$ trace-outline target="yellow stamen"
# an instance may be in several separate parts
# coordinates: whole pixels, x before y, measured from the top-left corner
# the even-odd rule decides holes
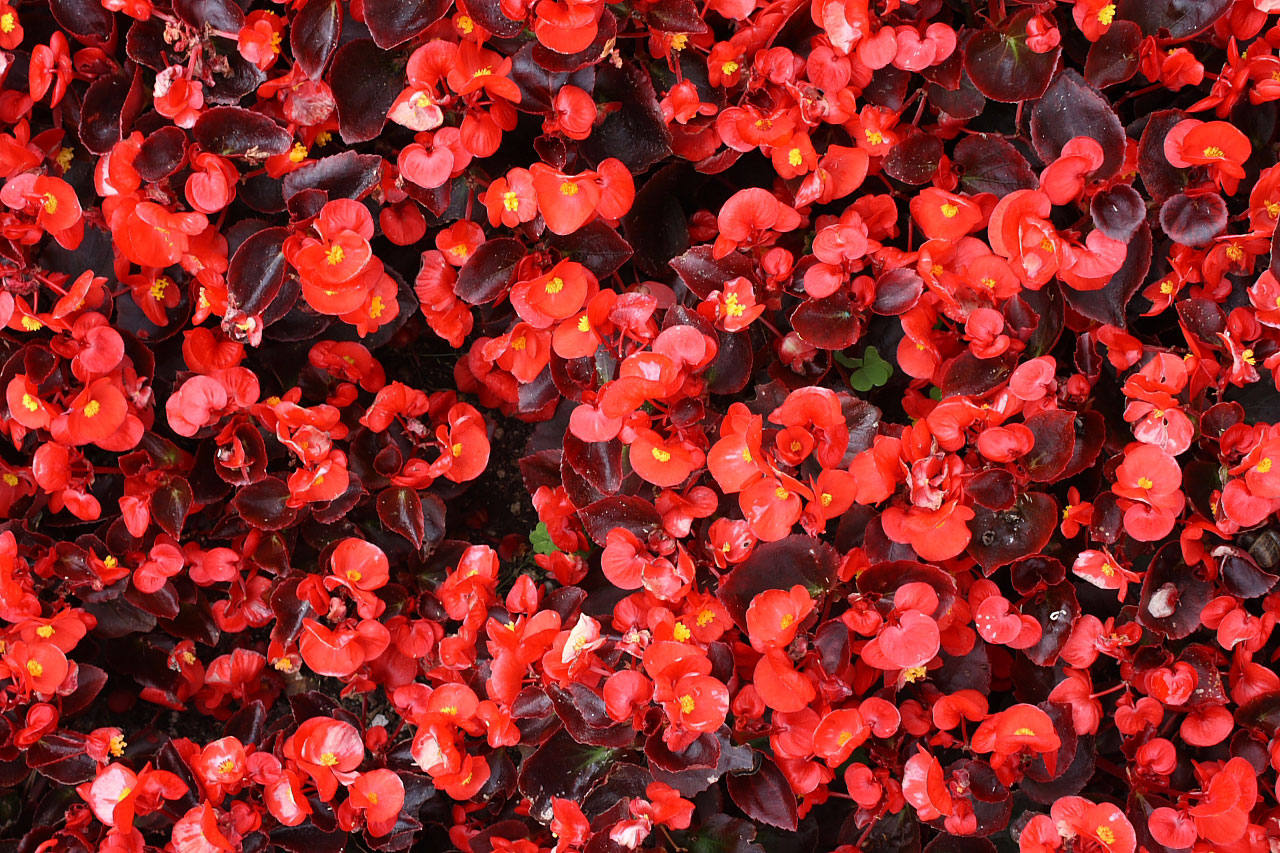
[[[0,31],[7,34],[13,31],[16,27],[16,19],[14,13],[5,13],[0,18]]]
[[[458,18],[457,23],[458,29],[465,35],[469,35],[475,30],[475,25],[473,21],[470,17],[463,15]]]
[[[299,142],[295,142],[289,153],[289,160],[294,163],[301,163],[308,155],[308,149]]]
[[[342,262],[345,257],[344,249],[339,245],[333,245],[326,251],[326,264],[334,266]]]
[[[879,130],[871,129],[866,129],[864,132],[865,137],[871,145],[878,145],[882,144],[884,140],[884,136]]]
[[[948,219],[956,217],[958,214],[959,209],[956,205],[948,203],[944,203],[940,209],[943,216]]]
[[[369,316],[372,319],[378,319],[384,311],[385,305],[381,297],[374,295],[370,301]]]
[[[557,294],[563,290],[565,284],[562,278],[558,277],[555,277],[545,284],[545,292],[548,294]]]
[[[43,667],[41,663],[33,659],[29,659],[26,664],[26,670],[32,677],[39,678],[43,673]]]
[[[657,461],[663,463],[668,462],[671,458],[671,453],[659,447],[654,447],[651,451],[652,457]]]
[[[1017,736],[1028,736],[1033,737],[1037,735],[1033,729],[1026,727],[1022,727],[1015,730],[1014,734]]]
[[[699,627],[704,627],[713,621],[715,617],[714,613],[709,609],[704,609],[697,614],[696,622]]]
[[[43,208],[47,213],[52,214],[57,211],[59,204],[57,198],[50,192],[43,193]]]
[[[101,404],[96,400],[92,400],[83,408],[83,414],[89,418],[95,417],[101,411]]]
[[[22,400],[23,407],[29,411],[34,412],[40,408],[38,401],[29,394],[24,393]]]
[[[793,167],[799,167],[803,162],[803,154],[799,148],[792,148],[788,154],[788,163]]]
[[[692,696],[687,694],[679,698],[679,703],[682,713],[689,714],[695,710],[695,702]]]
[[[503,205],[506,210],[510,212],[514,212],[518,210],[519,204],[518,194],[514,191],[508,191],[503,193],[502,198]]]
[[[681,622],[676,622],[673,629],[673,637],[680,642],[686,642],[691,638],[692,634],[689,628]]]
[[[902,673],[902,677],[904,682],[912,683],[921,680],[927,675],[927,671],[926,667],[922,665],[906,669]]]
[[[127,743],[121,734],[111,736],[109,743],[109,751],[112,756],[117,757],[122,756],[127,745]]]
[[[740,66],[738,62],[730,60],[730,61],[724,63],[721,67],[722,74],[725,76],[731,76],[737,72],[740,68]]]
[[[563,181],[559,189],[562,195],[569,196],[573,196],[577,194],[579,190],[576,184],[571,181]]]
[[[36,634],[43,639],[47,639],[53,636],[56,630],[50,625],[41,625],[36,630]]]
[[[1137,484],[1141,489],[1148,490],[1153,487],[1153,481],[1143,475],[1138,480]]]
[[[1216,146],[1209,146],[1204,149],[1203,154],[1205,157],[1214,158],[1222,158],[1224,154],[1223,150]]]
[[[325,752],[320,757],[320,763],[325,766],[331,767],[338,764],[338,758],[333,752]]]
[[[1113,22],[1116,11],[1116,4],[1109,4],[1100,10],[1097,15],[1097,21],[1104,26],[1108,26]]]
[[[1116,840],[1116,834],[1109,826],[1101,825],[1096,828],[1095,833],[1099,840],[1108,845],[1113,844]]]

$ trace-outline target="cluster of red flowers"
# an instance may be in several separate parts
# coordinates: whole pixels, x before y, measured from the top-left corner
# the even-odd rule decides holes
[[[1280,0],[633,0],[0,0],[0,848],[45,853],[228,853],[456,849],[470,853],[626,853],[633,850],[990,853],[1275,853],[1280,843],[1280,58]]]

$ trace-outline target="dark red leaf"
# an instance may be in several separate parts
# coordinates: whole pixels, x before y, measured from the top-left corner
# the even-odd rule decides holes
[[[760,767],[756,772],[745,775],[728,775],[727,787],[732,801],[754,820],[788,831],[795,831],[798,826],[798,809],[795,795],[785,776],[770,757],[760,754]]]
[[[451,4],[447,0],[365,0],[364,5],[365,22],[369,29],[375,43],[381,48],[388,49],[401,44],[421,34],[431,25],[444,16]]]
[[[228,304],[251,318],[262,313],[279,293],[284,281],[287,266],[283,250],[283,243],[289,235],[288,229],[278,227],[264,229],[255,233],[242,243],[232,256],[227,274]]]
[[[1102,165],[1088,177],[1093,180],[1107,180],[1119,171],[1124,159],[1125,141],[1124,129],[1109,102],[1074,70],[1066,69],[1057,76],[1032,111],[1030,121],[1031,139],[1040,158],[1046,164],[1057,159],[1065,145],[1073,138],[1084,136],[1096,140],[1102,148],[1104,159]]]
[[[287,153],[293,145],[293,137],[288,131],[266,115],[239,107],[223,106],[209,109],[202,113],[192,130],[193,135],[202,148],[210,152],[231,157],[240,157],[256,161],[265,160],[267,156]]]
[[[964,49],[964,68],[980,91],[990,99],[1011,103],[1040,97],[1049,85],[1062,48],[1055,48],[1046,53],[1035,53],[1027,45],[1027,26],[1035,11],[1027,9],[1017,13],[997,28],[981,30],[972,37]]]
[[[413,543],[416,549],[421,550],[425,540],[425,518],[423,504],[416,490],[403,486],[392,486],[379,493],[376,501],[379,518],[387,529],[399,534]]]
[[[325,68],[337,47],[342,27],[342,7],[338,0],[307,0],[295,16],[290,29],[290,45],[291,51],[300,68],[313,80],[320,80]]]

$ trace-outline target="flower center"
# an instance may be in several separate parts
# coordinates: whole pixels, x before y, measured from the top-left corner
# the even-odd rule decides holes
[[[96,416],[101,411],[101,404],[96,400],[92,400],[84,407],[83,412],[86,417],[91,418]]]
[[[793,167],[799,167],[803,161],[803,155],[799,148],[792,148],[788,154],[788,163]]]
[[[1145,490],[1150,490],[1153,486],[1153,482],[1147,477],[1143,476],[1138,479],[1137,483],[1138,487]]]
[[[1116,840],[1116,834],[1109,826],[1101,825],[1096,828],[1095,832],[1099,840],[1108,845],[1113,844]]]
[[[1216,146],[1209,146],[1204,149],[1203,153],[1205,157],[1214,158],[1222,158],[1224,154],[1223,150]]]
[[[328,265],[335,266],[343,261],[345,257],[345,253],[343,249],[340,245],[332,245],[326,253],[326,261]]]
[[[43,208],[47,213],[52,214],[57,211],[59,204],[57,198],[50,192],[43,193]]]
[[[709,609],[704,609],[699,612],[696,618],[696,622],[699,627],[704,627],[708,624],[713,621],[715,617],[713,612]]]
[[[780,621],[780,625],[781,629],[785,630],[791,626],[794,622],[795,618],[793,614],[787,613],[781,616]]]
[[[29,394],[24,393],[22,400],[23,407],[32,412],[39,410],[39,403]]]
[[[514,191],[508,191],[503,193],[502,198],[503,205],[506,210],[510,212],[516,212],[519,206],[518,194]]]
[[[1271,470],[1272,464],[1272,459],[1269,457],[1263,457],[1257,465],[1255,470],[1259,473],[1266,474]]]
[[[690,629],[681,622],[676,622],[673,629],[673,635],[676,640],[680,642],[685,642],[689,640],[692,635]]]
[[[549,294],[557,294],[564,289],[564,281],[559,277],[555,277],[545,285],[545,292]]]
[[[1116,4],[1108,4],[1101,9],[1097,14],[1097,18],[1098,22],[1105,26],[1109,26],[1113,21],[1116,11]]]
[[[369,316],[373,319],[378,319],[384,311],[385,307],[382,297],[374,295],[370,301]]]
[[[671,458],[670,452],[660,448],[655,447],[651,449],[651,454],[656,461],[664,463],[669,461]]]
[[[332,752],[325,752],[320,757],[320,763],[325,766],[330,767],[337,765],[338,759],[336,755]]]
[[[43,639],[47,639],[53,636],[55,632],[54,628],[50,625],[42,625],[36,629],[36,634]]]
[[[227,758],[218,765],[219,772],[223,774],[230,774],[235,768],[235,763],[232,759]]]
[[[1028,727],[1020,727],[1013,733],[1017,736],[1025,736],[1032,737],[1036,736],[1036,732],[1032,729]]]
[[[726,76],[730,76],[736,73],[740,67],[739,63],[731,60],[723,64],[721,69],[723,74]]]
[[[299,163],[307,157],[308,152],[307,148],[300,143],[296,142],[289,152],[289,160],[294,163]]]
[[[878,145],[883,143],[884,139],[883,135],[880,131],[872,129],[865,129],[864,134],[868,142],[873,145]]]
[[[577,194],[579,190],[576,184],[570,181],[563,181],[560,187],[561,194],[567,196],[573,196]]]
[[[949,219],[957,216],[959,209],[955,204],[945,203],[941,207],[941,212],[944,217]]]
[[[577,323],[577,330],[584,333],[590,331],[590,324],[588,316],[584,313],[579,319]]]
[[[682,713],[689,714],[695,710],[695,702],[692,696],[687,693],[679,698],[679,702]]]
[[[6,34],[12,32],[16,27],[16,21],[14,13],[5,13],[0,18],[0,30]]]
[[[909,683],[918,681],[925,677],[927,673],[926,667],[922,665],[909,668],[903,671],[902,675],[903,681]]]

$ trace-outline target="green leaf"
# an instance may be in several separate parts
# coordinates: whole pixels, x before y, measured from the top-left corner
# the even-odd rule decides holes
[[[850,384],[856,390],[862,392],[868,391],[872,388],[885,385],[893,373],[893,366],[879,355],[877,348],[873,346],[867,346],[862,359],[853,359],[860,364],[850,377]]]
[[[534,552],[541,555],[549,555],[557,552],[560,550],[552,540],[545,522],[539,522],[535,528],[530,534],[529,539]]]

